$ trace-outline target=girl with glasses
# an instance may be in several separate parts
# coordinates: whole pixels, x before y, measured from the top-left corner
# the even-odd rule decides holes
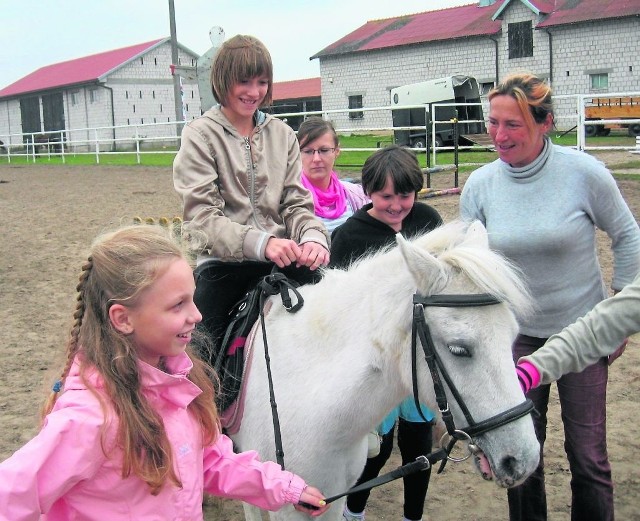
[[[302,160],[302,184],[311,192],[314,202],[315,214],[324,224],[329,232],[341,225],[357,210],[370,200],[364,193],[361,185],[340,180],[334,169],[334,164],[340,152],[339,140],[334,128],[330,122],[317,117],[313,117],[306,120],[300,125],[297,135],[301,150]]]

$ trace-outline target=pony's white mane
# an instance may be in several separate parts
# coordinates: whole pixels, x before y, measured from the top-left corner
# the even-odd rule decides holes
[[[435,257],[441,264],[445,272],[449,273],[449,278],[457,274],[462,274],[482,292],[490,294],[507,303],[517,316],[524,317],[532,312],[533,304],[522,273],[516,266],[500,253],[482,245],[481,241],[476,240],[468,234],[471,223],[460,220],[454,220],[427,233],[410,239],[411,243]],[[354,260],[346,270],[352,270],[367,266],[388,255],[399,255],[395,248],[395,243]]]
[[[419,247],[428,251],[440,261],[453,269],[460,271],[484,292],[488,293],[508,303],[516,315],[523,317],[529,315],[533,309],[533,301],[528,290],[523,272],[514,264],[498,251],[485,247],[480,247],[472,241],[465,240],[471,223],[460,220],[455,220],[415,239],[413,242]]]

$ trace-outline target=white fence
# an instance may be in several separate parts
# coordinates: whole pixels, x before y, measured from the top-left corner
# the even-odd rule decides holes
[[[65,162],[68,156],[93,155],[98,165],[102,156],[122,154],[135,154],[137,162],[141,164],[144,154],[175,154],[179,146],[181,129],[185,122],[170,122],[94,128],[84,128],[35,133],[0,135],[0,162],[4,159],[10,163],[13,158],[27,158],[31,161],[58,156]],[[585,120],[585,101],[597,97],[592,95],[554,96],[557,132],[576,130],[576,148],[583,150],[636,150],[636,145],[632,140],[628,146],[588,145],[585,127],[590,123]],[[366,113],[385,112],[391,122],[391,106],[334,110],[299,113],[283,113],[274,116],[284,119],[296,116],[320,116],[330,121],[335,114],[356,114],[366,119]],[[434,104],[431,126],[431,146],[424,150],[425,154],[430,149],[432,154],[431,163],[435,166],[438,151],[453,150],[454,146],[436,146],[435,133],[441,125],[452,125],[452,120],[438,120],[438,107],[478,104],[444,104]],[[383,126],[348,128],[336,128],[337,134],[372,134],[393,135],[393,130],[428,130],[424,127],[395,127]],[[640,124],[640,119],[603,119],[598,121],[598,125],[621,124]],[[640,96],[639,92],[604,94],[600,98]],[[458,146],[461,150],[486,149],[486,146],[478,145]],[[371,148],[343,148],[343,151],[375,151]],[[459,120],[459,124],[481,122],[477,120]],[[485,99],[483,103],[485,118],[488,113],[488,105]],[[392,108],[414,108],[422,105]]]

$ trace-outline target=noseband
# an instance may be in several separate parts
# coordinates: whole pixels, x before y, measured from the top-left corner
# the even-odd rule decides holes
[[[470,442],[470,453],[476,450],[471,443],[473,438],[523,417],[534,411],[534,405],[530,399],[526,399],[523,403],[482,421],[476,422],[470,412],[437,354],[430,331],[425,318],[424,307],[477,307],[498,304],[502,301],[489,294],[453,295],[440,294],[425,297],[414,293],[413,300],[412,345],[412,380],[414,399],[418,410],[422,416],[418,395],[417,366],[417,338],[419,337],[432,378],[437,404],[448,432],[451,438],[447,448],[448,455],[457,441],[466,440]],[[442,379],[446,382],[455,400],[462,411],[468,424],[465,428],[457,429],[449,406],[445,389]],[[446,461],[444,459],[438,472],[442,471]]]

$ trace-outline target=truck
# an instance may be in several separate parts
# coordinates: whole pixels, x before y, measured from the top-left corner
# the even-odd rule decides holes
[[[432,142],[432,133],[433,105],[439,103],[477,103],[478,105],[465,105],[438,107],[435,114],[437,121],[454,119],[461,120],[476,120],[471,123],[460,123],[458,129],[463,141],[474,142],[473,136],[486,133],[477,79],[460,74],[411,84],[391,89],[391,102],[393,127],[422,127],[411,129],[394,129],[394,144],[416,148],[423,148]],[[437,147],[453,144],[454,138],[453,124],[437,123],[435,131],[435,143]],[[404,108],[413,105],[422,105],[414,108]]]
[[[588,136],[607,136],[612,128],[628,128],[628,135],[635,136],[640,135],[640,123],[621,124],[611,123],[598,124],[592,123],[598,120],[609,119],[640,119],[640,97],[626,96],[616,96],[612,97],[602,97],[585,100],[585,134]]]

